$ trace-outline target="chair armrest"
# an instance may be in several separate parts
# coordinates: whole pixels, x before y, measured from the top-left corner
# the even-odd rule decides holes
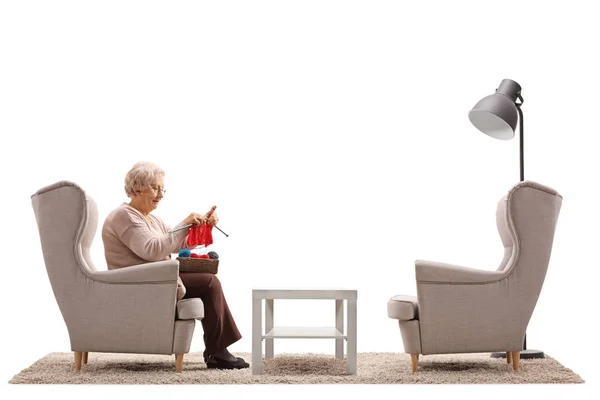
[[[100,282],[117,284],[122,283],[129,283],[152,284],[171,282],[176,284],[179,268],[179,260],[166,260],[164,261],[154,262],[125,267],[117,269],[91,272],[92,278]]]
[[[417,260],[415,263],[416,279],[417,283],[453,284],[482,284],[491,283],[502,279],[506,274],[502,271],[489,271],[470,268],[449,264],[437,262],[421,260]]]
[[[61,308],[70,333],[77,332],[77,340],[71,339],[72,349],[94,349],[99,352],[171,354],[173,347],[174,324],[176,317],[178,260],[165,261],[137,265],[106,271],[87,272],[88,279],[83,279],[81,284],[76,286],[77,293],[72,293],[72,298],[78,301],[69,302],[67,308]]]

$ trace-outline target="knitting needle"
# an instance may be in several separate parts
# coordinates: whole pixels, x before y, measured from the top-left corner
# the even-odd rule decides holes
[[[214,227],[217,229],[227,237],[230,235],[227,234],[223,231],[217,226],[215,225]]]
[[[206,218],[207,220],[211,217],[214,212],[216,208],[216,206],[212,206],[208,213],[207,212]],[[213,226],[217,229],[227,237],[230,236],[227,234],[219,228],[215,225]]]
[[[171,234],[188,228],[192,226],[194,224],[189,224],[182,227],[172,230],[169,231]],[[215,225],[214,227],[217,229],[227,237],[230,236],[227,234],[217,226]]]
[[[186,225],[182,227],[175,229],[169,231],[170,234],[171,232],[171,234],[185,229],[190,227],[194,224],[189,224],[187,225]]]

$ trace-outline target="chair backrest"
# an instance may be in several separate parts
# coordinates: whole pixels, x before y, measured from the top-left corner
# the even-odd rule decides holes
[[[533,312],[543,285],[548,267],[558,218],[562,203],[562,197],[553,189],[532,181],[527,181],[516,184],[498,204],[496,216],[498,230],[505,249],[504,256],[498,270],[507,273],[507,289],[515,305],[521,308],[524,316],[528,315],[527,321]]]
[[[67,326],[70,326],[70,319],[78,318],[77,306],[79,301],[84,301],[86,295],[83,283],[88,277],[90,271],[97,271],[90,257],[90,249],[97,227],[98,220],[96,203],[76,184],[68,181],[61,181],[38,190],[31,198],[32,204],[37,222],[43,255],[48,275],[55,297]]]

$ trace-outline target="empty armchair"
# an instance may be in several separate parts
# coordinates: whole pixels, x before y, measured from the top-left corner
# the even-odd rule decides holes
[[[525,181],[516,185],[499,201],[496,215],[497,225],[504,248],[504,256],[497,271],[482,270],[429,261],[415,261],[417,296],[394,296],[387,303],[389,318],[398,319],[405,352],[411,354],[412,370],[416,372],[419,355],[455,353],[491,352],[498,351],[507,352],[507,361],[512,362],[514,370],[518,369],[520,352],[523,348],[525,332],[542,288],[550,258],[556,225],[563,198],[553,189],[531,181]]]
[[[90,256],[90,248],[97,229],[97,206],[93,199],[73,182],[62,181],[38,190],[31,198],[39,231],[43,255],[48,275],[55,297],[69,333],[71,348],[75,353],[75,370],[87,363],[88,352],[138,353],[176,355],[176,370],[181,373],[183,366],[183,355],[189,352],[196,320],[204,317],[204,306],[199,298],[177,301],[176,297],[179,262],[175,260],[161,261],[112,270],[97,270]]]

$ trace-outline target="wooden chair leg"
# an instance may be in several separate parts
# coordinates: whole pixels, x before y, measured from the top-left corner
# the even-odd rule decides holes
[[[183,368],[183,354],[177,354],[175,355],[176,359],[176,372],[182,372]]]
[[[516,372],[517,371],[519,367],[520,353],[520,352],[516,351],[518,352],[512,352],[512,360],[513,368]]]
[[[82,352],[74,352],[75,369],[76,371],[80,371],[81,369],[82,356]]]
[[[419,354],[411,354],[411,365],[412,371],[414,374],[417,370],[418,364]]]
[[[82,364],[85,365],[88,363],[88,352],[83,352],[82,355]]]
[[[507,364],[513,363],[512,362],[512,352],[506,352],[506,354]]]

